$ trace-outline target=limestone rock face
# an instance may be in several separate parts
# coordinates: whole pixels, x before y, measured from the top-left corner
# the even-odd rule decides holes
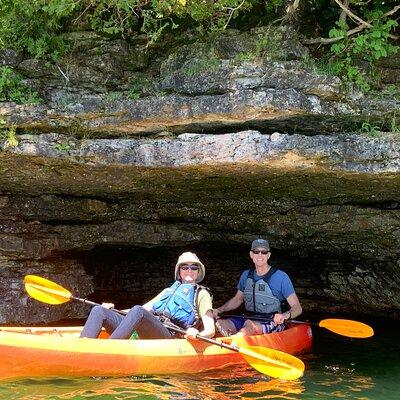
[[[67,132],[79,137],[94,135],[98,137],[153,135],[166,131],[174,133],[199,132],[227,132],[253,128],[264,132],[303,133],[311,135],[321,133],[348,132],[361,127],[364,122],[384,130],[389,130],[393,120],[400,111],[400,102],[388,91],[381,90],[378,97],[366,97],[357,91],[347,89],[338,77],[321,74],[309,61],[308,51],[297,39],[296,33],[287,28],[261,28],[247,33],[230,31],[224,36],[197,41],[188,37],[185,44],[175,41],[169,50],[156,48],[146,51],[144,40],[141,36],[131,43],[107,40],[92,33],[70,34],[75,52],[52,65],[38,60],[28,59],[17,62],[17,55],[0,54],[0,63],[10,64],[27,77],[27,82],[37,89],[46,101],[46,105],[24,106],[5,103],[0,104],[0,116],[10,124],[16,124],[20,129]],[[392,75],[396,70],[392,61],[388,63]]]
[[[230,31],[226,35],[200,42],[190,37],[175,41],[171,48],[146,51],[142,37],[133,42],[113,41],[89,33],[71,34],[76,52],[53,66],[9,52],[0,52],[0,65],[7,65],[24,74],[28,83],[39,90],[45,101],[38,105],[19,105],[9,102],[0,103],[0,117],[7,127],[0,140],[0,288],[3,294],[0,306],[0,323],[32,324],[86,316],[88,307],[76,302],[52,307],[29,298],[22,288],[25,274],[36,274],[56,281],[79,297],[88,297],[97,302],[113,301],[123,309],[148,300],[172,281],[174,265],[181,251],[194,250],[206,264],[206,284],[212,289],[217,306],[234,293],[241,270],[249,266],[249,242],[260,235],[269,238],[272,248],[272,262],[290,274],[306,312],[384,314],[399,319],[400,251],[400,153],[399,126],[400,104],[394,95],[366,96],[354,90],[345,90],[340,78],[320,74],[306,62],[309,51],[298,41],[294,32],[282,28],[272,31],[265,28],[246,33]],[[381,68],[396,68],[393,59]]]
[[[41,262],[22,260],[13,260],[10,258],[1,257],[0,262],[1,267],[0,272],[0,289],[2,293],[2,304],[0,308],[0,324],[19,323],[32,324],[71,318],[82,318],[86,316],[88,309],[83,307],[78,303],[72,302],[56,306],[40,303],[30,297],[25,291],[23,282],[24,276],[32,274],[44,277],[60,283],[60,284],[73,290],[76,296],[81,295],[84,299],[93,289],[93,285],[92,278],[85,273],[81,266],[74,262],[70,261],[59,261]]]
[[[131,74],[148,66],[148,56],[145,50],[145,43],[144,38],[138,37],[134,45],[122,40],[109,40],[92,32],[74,32],[65,36],[74,53],[59,59],[56,65],[37,59],[25,59],[18,64],[18,71],[29,78],[30,82],[44,93],[51,92],[57,89],[70,89],[74,92],[81,91],[88,91],[98,93],[102,93],[118,89],[126,89]]]

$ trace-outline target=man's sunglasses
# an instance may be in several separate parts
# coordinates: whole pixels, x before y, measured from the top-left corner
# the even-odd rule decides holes
[[[199,270],[199,266],[195,264],[187,265],[189,264],[182,264],[184,265],[180,265],[180,269],[184,271],[187,271],[189,269],[192,271],[197,271]]]
[[[260,254],[260,253],[264,255],[268,254],[270,252],[266,250],[252,250],[252,253],[255,254]]]

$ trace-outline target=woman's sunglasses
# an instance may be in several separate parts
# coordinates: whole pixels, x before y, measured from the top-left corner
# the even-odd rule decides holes
[[[252,253],[255,254],[260,254],[260,253],[264,255],[268,254],[270,252],[266,250],[252,250]]]
[[[192,271],[197,271],[199,270],[199,266],[195,264],[189,264],[191,265],[185,264],[184,264],[180,266],[180,269],[184,271],[187,271],[189,269]]]

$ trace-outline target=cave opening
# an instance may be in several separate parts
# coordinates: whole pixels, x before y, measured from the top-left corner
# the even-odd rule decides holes
[[[87,274],[93,277],[94,291],[89,299],[96,302],[113,302],[116,308],[128,308],[135,304],[142,304],[149,300],[166,287],[170,286],[174,281],[174,271],[179,255],[184,252],[189,251],[196,253],[205,266],[207,274],[201,284],[209,287],[213,294],[215,302],[220,303],[236,292],[236,285],[241,271],[251,266],[251,261],[248,255],[248,246],[235,244],[215,243],[206,243],[205,242],[182,246],[162,246],[152,247],[108,245],[97,246],[91,250],[70,253],[67,257],[77,260],[84,268]]]
[[[142,304],[149,300],[174,281],[174,271],[177,260],[180,254],[186,251],[195,252],[206,267],[206,277],[201,283],[209,288],[213,294],[214,306],[218,307],[236,293],[238,280],[242,271],[253,266],[252,262],[249,256],[249,244],[245,244],[222,242],[202,242],[180,246],[160,246],[150,247],[118,245],[105,245],[97,246],[90,250],[70,253],[67,257],[77,260],[84,268],[86,273],[93,277],[94,291],[88,298],[98,303],[107,302],[113,302],[116,308],[123,309],[129,308],[136,304]],[[320,277],[311,272],[316,262],[321,263],[321,257],[312,256],[317,260],[311,260],[306,254],[302,260],[297,254],[272,248],[272,256],[269,263],[287,272],[291,278],[302,303],[307,304],[317,297],[323,302],[322,287]],[[320,286],[320,292],[315,288]]]

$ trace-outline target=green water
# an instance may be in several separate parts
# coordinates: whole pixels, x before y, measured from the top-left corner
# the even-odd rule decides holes
[[[342,337],[321,329],[314,329],[315,339],[312,353],[301,356],[306,365],[306,373],[300,380],[289,383],[268,378],[245,366],[240,366],[226,370],[195,375],[135,377],[126,378],[92,379],[29,379],[12,382],[3,382],[0,386],[0,399],[16,399],[37,400],[41,399],[64,400],[92,399],[101,400],[128,399],[159,399],[178,400],[201,399],[226,400],[231,399],[343,399],[376,400],[396,400],[400,398],[400,343],[398,339],[399,325],[392,324],[384,327],[374,325],[376,333],[372,339],[354,340]]]

